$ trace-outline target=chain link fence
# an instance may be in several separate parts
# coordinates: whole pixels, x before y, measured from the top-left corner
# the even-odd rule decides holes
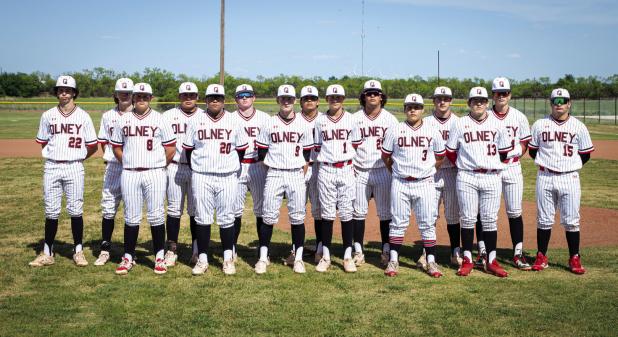
[[[610,97],[608,98],[601,98],[591,99],[587,98],[577,99],[571,99],[572,106],[571,109],[571,114],[586,123],[611,124],[618,125],[618,97]],[[550,113],[551,109],[548,98],[532,98],[522,97],[512,99],[510,105],[521,111],[532,120],[536,120]]]

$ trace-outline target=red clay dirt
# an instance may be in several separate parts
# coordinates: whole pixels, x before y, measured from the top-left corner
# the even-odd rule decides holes
[[[618,218],[618,210],[605,209],[588,207],[582,207],[580,211],[581,215],[581,245],[585,247],[618,245],[618,226],[615,225]],[[24,139],[5,139],[0,141],[0,158],[13,157],[41,157],[41,147],[34,140]],[[536,247],[536,204],[532,202],[524,202],[523,208],[524,212],[525,238],[524,247],[530,251],[534,251]],[[614,160],[618,160],[618,141],[608,141],[594,140],[595,150],[592,157]],[[365,241],[380,241],[379,225],[376,215],[375,205],[372,199],[369,206],[369,213],[366,228]],[[499,214],[498,237],[498,247],[507,248],[511,247],[507,216],[502,206]],[[557,218],[551,238],[550,247],[567,247],[564,233]],[[448,245],[448,235],[446,231],[446,225],[443,219],[438,220],[438,245]],[[419,233],[412,215],[410,229],[407,233],[405,243],[409,244],[419,239]],[[287,209],[283,208],[281,214],[279,223],[277,227],[284,230],[289,230],[289,223],[287,219]],[[305,222],[308,234],[313,236],[313,219],[308,208],[308,215]],[[337,221],[334,227],[334,234],[336,238],[340,238],[340,226]],[[94,156],[100,156],[102,151],[98,151]]]

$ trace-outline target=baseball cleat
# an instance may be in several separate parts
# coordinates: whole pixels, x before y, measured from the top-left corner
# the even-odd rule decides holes
[[[547,256],[540,252],[537,252],[536,258],[534,263],[531,268],[534,271],[541,271],[549,267],[548,263],[548,259]]]
[[[428,275],[435,278],[439,278],[443,275],[438,266],[436,262],[430,262],[432,263],[428,263],[426,272],[427,272]]]
[[[254,269],[256,274],[262,274],[266,273],[267,270],[268,262],[264,260],[258,260],[256,264]]]
[[[365,257],[363,253],[361,252],[355,252],[353,256],[353,260],[355,264],[357,267],[360,266],[365,263]]]
[[[154,273],[159,275],[164,274],[167,272],[167,266],[164,259],[159,258],[155,260]]]
[[[512,262],[515,267],[520,270],[525,271],[530,271],[532,268],[523,255],[516,255],[515,257],[514,255]]]
[[[428,267],[426,256],[426,253],[423,249],[423,252],[421,256],[419,258],[416,263],[416,267],[418,268],[426,271]]]
[[[460,268],[458,269],[457,274],[459,276],[468,276],[472,271],[474,267],[474,265],[471,260],[467,257],[464,256],[462,260],[462,264]]]
[[[387,264],[387,266],[384,271],[384,275],[388,276],[389,277],[393,277],[397,276],[399,267],[399,265],[397,261],[389,261]]]
[[[283,264],[287,266],[293,266],[295,262],[295,253],[292,251],[291,251],[289,256],[283,261]]]
[[[294,273],[302,274],[306,273],[305,265],[303,261],[301,260],[297,260],[299,261],[295,261],[294,264],[293,269]]]
[[[118,275],[126,275],[132,268],[135,265],[135,261],[129,259],[125,257],[123,257],[120,264],[118,266],[114,272]]]
[[[461,251],[459,247],[456,247],[454,250],[450,260],[451,265],[455,267],[460,267],[462,263],[463,260],[461,256]]]
[[[202,262],[198,260],[196,264],[192,270],[192,275],[196,275],[195,276],[204,274],[207,270],[209,266],[210,265],[206,262]]]
[[[167,267],[172,267],[176,265],[176,263],[178,256],[174,251],[169,250],[165,253],[164,260],[164,261]]]
[[[234,264],[233,260],[223,261],[223,267],[222,269],[225,275],[234,275],[236,272],[235,264]]]
[[[29,262],[29,265],[35,267],[40,267],[52,265],[56,262],[53,256],[50,256],[43,253],[42,253],[36,257],[33,261]]]
[[[343,264],[344,270],[346,273],[355,273],[357,270],[356,264],[352,258],[348,258],[343,260]]]
[[[581,265],[580,257],[577,253],[576,255],[571,256],[569,260],[569,268],[572,273],[580,275],[584,274],[586,272],[585,268]]]
[[[73,255],[73,260],[74,262],[77,266],[84,267],[88,265],[88,262],[85,257],[83,251],[79,251],[81,252],[78,252]]]
[[[487,262],[487,255],[484,253],[477,255],[477,258],[474,263],[474,268],[476,268],[480,270],[485,270],[485,269]]]
[[[107,251],[101,251],[97,259],[95,260],[94,265],[97,266],[102,266],[104,265],[109,261],[110,257],[110,253]]]
[[[322,257],[317,265],[316,264],[315,270],[318,272],[327,272],[331,264],[331,261],[323,258]]]
[[[499,277],[503,278],[508,276],[508,274],[500,265],[497,260],[498,259],[494,259],[492,263],[487,263],[486,270],[487,272],[496,276]]]

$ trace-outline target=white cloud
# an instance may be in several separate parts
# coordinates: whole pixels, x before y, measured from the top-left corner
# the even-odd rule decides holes
[[[507,55],[508,58],[517,59],[521,58],[521,54],[517,53],[511,53]]]
[[[543,1],[533,0],[506,0],[502,1],[468,0],[464,1],[458,0],[442,0],[438,2],[430,0],[375,0],[381,2],[397,3],[428,7],[444,7],[465,9],[511,15],[532,22],[558,22],[574,24],[609,25],[618,25],[618,7],[614,0],[589,0],[585,1],[571,0],[547,0]]]

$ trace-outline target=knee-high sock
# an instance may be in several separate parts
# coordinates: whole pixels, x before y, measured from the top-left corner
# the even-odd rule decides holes
[[[551,236],[551,229],[547,230],[537,228],[537,241],[538,251],[542,253],[543,255],[547,255],[548,246]]]
[[[197,242],[198,254],[208,254],[210,240],[211,232],[211,225],[199,225],[195,224],[195,235]]]
[[[464,255],[470,259],[471,261],[471,254],[474,244],[474,229],[472,229],[462,228],[461,231],[462,247],[464,251]]]
[[[455,223],[457,224],[447,224],[447,229],[449,237],[450,242],[451,254],[453,254],[455,249],[455,248],[460,247],[460,233],[461,229],[459,223]]]
[[[314,227],[316,239],[316,248],[319,243],[322,242],[322,220],[315,220],[314,218]]]
[[[135,250],[139,232],[139,226],[129,226],[125,224],[124,231],[124,246],[125,254],[130,255],[132,259],[135,259]]]
[[[354,240],[353,238],[354,243],[356,243],[360,244],[361,248],[362,248],[364,242],[365,226],[365,221],[364,219],[360,220],[356,219],[352,221],[354,222],[353,234]]]
[[[221,240],[223,248],[224,261],[229,260],[231,260],[233,256],[232,249],[233,251],[234,241],[234,228],[235,227],[232,226],[225,228],[220,228],[220,232]]]
[[[487,251],[486,250],[483,233],[483,228],[482,223],[480,219],[480,215],[477,216],[476,229],[476,235],[479,254],[483,253],[483,251]]]
[[[578,231],[566,231],[566,237],[570,256],[577,255],[579,254],[580,236],[580,232]]]
[[[179,232],[180,228],[180,218],[178,218],[172,217],[168,215],[167,218],[166,228],[167,236],[168,240],[177,243],[178,241]]]
[[[190,224],[191,242],[193,247],[193,251],[195,254],[198,250],[197,245],[197,239],[196,228],[197,224],[195,218],[195,216],[191,216],[190,219]],[[210,236],[210,229],[209,231],[209,238]]]
[[[518,255],[522,254],[522,252],[524,229],[523,220],[521,216],[514,218],[509,218],[509,225],[511,237],[512,244],[514,252],[514,255]]]
[[[103,218],[101,227],[102,235],[101,250],[109,251],[111,248],[111,239],[115,224],[115,219],[107,219]]]
[[[494,260],[496,255],[497,237],[497,231],[484,231],[483,233],[486,245],[487,255],[488,253],[488,258],[487,262],[490,263]]]
[[[58,219],[52,219],[46,218],[45,222],[44,237],[44,250],[45,254],[49,255],[53,255],[53,246],[58,227]]]
[[[234,245],[236,245],[237,244],[241,229],[242,225],[242,217],[236,217],[234,221],[234,229],[235,233],[234,238]]]
[[[162,259],[164,256],[165,231],[164,225],[159,225],[157,226],[151,226],[152,241],[153,247],[153,252],[157,259]]]
[[[291,227],[292,237],[292,241],[294,246],[295,254],[300,251],[301,255],[302,253],[302,249],[304,248],[305,234],[305,229],[304,224],[300,224],[298,225],[292,225]]]
[[[84,226],[83,223],[83,219],[82,215],[77,217],[71,217],[71,228],[74,242],[75,252],[81,251],[82,249],[83,231]]]
[[[380,232],[382,247],[387,243],[389,243],[389,238],[390,224],[391,220],[381,220],[380,223]]]
[[[324,247],[330,248],[332,240],[333,226],[333,220],[322,220],[322,242]]]

